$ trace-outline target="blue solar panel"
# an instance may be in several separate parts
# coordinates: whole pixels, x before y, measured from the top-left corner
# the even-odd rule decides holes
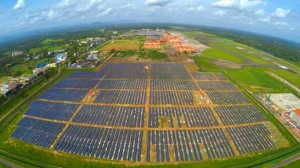
[[[89,127],[70,125],[66,130],[57,143],[54,149],[70,153],[98,158],[101,158],[117,160],[123,160],[140,161],[141,149],[142,151],[143,131],[141,130],[128,130],[122,129],[100,128]]]
[[[49,90],[44,93],[44,94],[40,96],[40,99],[58,100],[67,101],[71,101],[80,102],[83,98],[88,92],[90,90],[84,89],[80,90],[70,89],[49,89]]]
[[[87,105],[82,107],[73,120],[75,122],[93,124],[105,125],[116,126],[137,127],[143,127],[144,125],[144,107],[133,107],[111,106],[97,106]]]
[[[80,105],[72,104],[57,103],[49,102],[35,101],[30,105],[30,109],[25,113],[26,115],[44,118],[56,120],[61,120],[65,121],[69,120],[72,115],[76,110],[79,106]]]
[[[59,88],[94,88],[97,84],[98,82],[99,84],[99,80],[84,80],[68,79],[64,79],[66,80],[61,80],[61,81],[54,85],[54,87]]]
[[[57,136],[61,131],[65,124],[46,121],[39,120],[28,118],[24,118],[19,122],[18,127],[12,135],[12,137],[34,144],[45,147],[50,147],[51,145],[54,141]]]
[[[113,90],[115,91],[101,90],[97,98],[96,97],[95,102],[99,103],[114,104],[145,104],[146,98],[146,92],[144,91],[125,91]]]

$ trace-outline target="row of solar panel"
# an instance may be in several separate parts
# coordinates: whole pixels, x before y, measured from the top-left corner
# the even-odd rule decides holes
[[[153,128],[166,127],[182,127],[183,122],[186,127],[201,127],[219,125],[209,107],[150,107],[148,126]],[[78,112],[73,121],[82,123],[93,124],[117,126],[136,127],[143,127],[144,123],[145,107],[113,106],[84,105]],[[215,109],[219,116],[223,124],[228,125],[249,123],[265,121],[267,120],[262,112],[254,106],[217,106]],[[36,101],[31,104],[30,109],[26,111],[25,115],[37,117],[54,120],[68,121],[80,105],[75,104],[69,104],[52,102]]]
[[[192,77],[193,75],[194,79],[204,81],[220,81],[227,80],[227,79],[223,74],[219,73],[212,73],[202,72],[198,72],[196,73],[192,73]]]
[[[34,144],[44,147],[49,147],[53,144],[55,149],[66,152],[86,156],[117,160],[124,160],[141,161],[141,155],[143,134],[143,130],[134,130],[90,127],[73,125],[69,126],[58,140],[56,144],[53,143],[61,131],[65,124],[39,120],[28,118],[24,118],[18,123],[18,127],[12,135],[12,137]],[[203,150],[209,159],[218,158],[222,158],[235,155],[234,151],[222,129],[203,129],[199,130],[149,130],[147,141],[147,161],[153,161],[150,156],[155,155],[156,161],[169,161],[173,155],[176,161],[203,160]],[[250,153],[275,147],[274,142],[269,138],[270,132],[263,124],[238,127],[228,127],[226,130],[233,141],[236,148],[240,154]]]
[[[143,136],[143,131],[139,130],[112,129],[108,128],[98,128],[70,125],[56,144],[55,149],[58,150],[70,153],[98,158],[102,158],[114,160],[121,160],[140,161],[141,159],[142,142]]]
[[[186,127],[205,127],[219,125],[210,108],[206,107],[175,107],[151,107],[149,116],[148,127],[154,128],[163,127],[182,127],[182,122],[184,123]],[[167,120],[167,123],[163,122]]]
[[[233,150],[222,129],[209,129],[207,130],[180,130],[164,131],[156,130],[148,131],[147,152],[147,161],[151,161],[151,156],[154,152],[151,155],[151,151],[155,151],[155,157],[157,162],[169,162],[170,158],[170,155],[175,157],[175,161],[185,161],[202,160],[203,158],[202,148],[204,147],[207,155],[209,159],[229,157],[235,155]],[[172,149],[173,153],[170,152],[170,147],[174,148]]]

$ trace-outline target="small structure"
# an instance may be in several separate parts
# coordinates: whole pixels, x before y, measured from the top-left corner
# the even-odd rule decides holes
[[[17,57],[23,55],[25,53],[22,51],[15,51],[13,52],[12,53],[12,57]]]
[[[152,40],[154,41],[145,41],[144,44],[144,48],[151,49],[160,49],[161,45],[161,42],[157,40]]]
[[[282,117],[288,125],[290,125],[300,136],[300,109],[298,109],[288,112],[286,112],[282,113]]]
[[[96,55],[98,55],[98,51],[91,51],[89,55],[87,56],[87,60],[98,60],[98,56]]]
[[[2,93],[3,95],[7,95],[8,93],[13,92],[13,91],[18,89],[21,85],[19,83],[12,81],[8,81],[2,84]]]
[[[175,46],[175,50],[178,52],[183,53],[181,52],[194,53],[195,51],[195,49],[193,47],[189,46],[179,45],[181,46]]]
[[[300,99],[293,94],[291,93],[273,93],[275,94],[270,94],[270,96],[269,98],[273,104],[274,103],[277,106],[283,111],[289,111],[293,110],[298,109],[300,108]]]
[[[57,63],[61,63],[66,61],[67,57],[67,56],[63,54],[59,54],[54,57],[54,61]]]

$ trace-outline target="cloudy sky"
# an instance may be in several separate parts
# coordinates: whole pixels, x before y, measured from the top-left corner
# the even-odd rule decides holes
[[[98,22],[123,21],[140,22],[158,22],[179,23],[205,25],[231,28],[266,34],[300,42],[300,1],[296,0],[0,0],[0,36],[11,34],[18,32],[44,28],[48,28],[69,25],[78,25],[87,23]]]

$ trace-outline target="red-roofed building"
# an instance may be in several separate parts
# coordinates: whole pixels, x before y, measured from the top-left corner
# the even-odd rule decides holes
[[[300,127],[300,109],[295,109],[297,110],[293,110],[290,114],[290,116]]]
[[[195,49],[193,47],[189,46],[184,46],[180,45],[182,46],[175,46],[175,50],[178,52],[182,53],[183,52],[191,53],[195,52]]]
[[[292,127],[293,127],[295,131],[299,134],[300,134],[300,109],[296,109],[296,110],[291,111],[293,112],[286,112],[282,113],[282,117],[286,122],[288,124]]]
[[[144,48],[151,49],[159,49],[161,46],[161,42],[159,41],[145,41],[144,44]]]

